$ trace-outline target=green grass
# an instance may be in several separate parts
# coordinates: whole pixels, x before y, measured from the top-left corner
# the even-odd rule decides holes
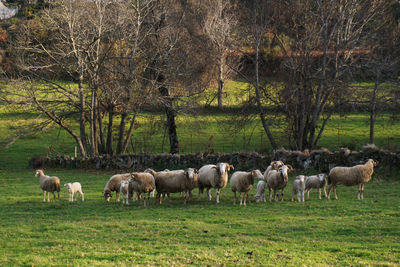
[[[111,172],[88,172],[77,170],[48,170],[48,174],[60,176],[62,182],[81,181],[86,198],[86,202],[68,203],[68,196],[63,188],[60,202],[43,203],[38,180],[31,171],[0,171],[0,266],[34,266],[53,265],[57,266],[152,265],[267,265],[271,266],[292,265],[322,266],[329,265],[375,265],[396,266],[400,265],[400,202],[398,195],[400,184],[398,175],[387,179],[379,173],[374,175],[375,179],[365,186],[365,199],[361,201],[356,200],[356,187],[338,187],[339,200],[317,200],[317,192],[311,192],[311,199],[302,204],[289,202],[291,181],[285,191],[286,202],[280,203],[249,203],[247,207],[233,206],[233,193],[227,187],[222,191],[221,203],[209,202],[203,197],[201,201],[195,199],[185,206],[176,194],[171,201],[158,206],[152,201],[150,207],[144,208],[136,202],[127,207],[113,201],[107,204],[100,194]]]

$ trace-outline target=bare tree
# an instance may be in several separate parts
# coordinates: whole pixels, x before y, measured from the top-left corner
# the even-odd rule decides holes
[[[223,105],[223,90],[225,82],[233,73],[232,69],[227,66],[227,64],[233,67],[238,67],[232,61],[237,58],[231,55],[236,49],[234,49],[235,44],[234,31],[236,28],[238,23],[237,14],[238,10],[235,8],[235,4],[230,1],[218,0],[211,0],[207,1],[202,1],[203,7],[206,11],[203,23],[203,29],[210,40],[214,51],[213,56],[216,59],[218,92],[217,91],[218,107],[220,110]]]

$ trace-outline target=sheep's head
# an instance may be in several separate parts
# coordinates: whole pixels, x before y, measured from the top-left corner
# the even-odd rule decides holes
[[[192,182],[196,184],[197,184],[198,180],[198,170],[194,168],[189,168],[185,170],[185,174],[188,179]]]
[[[103,195],[106,201],[109,202],[112,196],[112,194],[110,190],[105,190],[103,193]]]
[[[371,162],[373,166],[377,166],[379,162],[372,159],[369,159],[368,162]]]
[[[137,176],[133,173],[131,173],[130,176],[132,176],[128,179],[128,183],[130,183],[136,180],[137,178]],[[122,180],[121,184],[123,182]]]
[[[323,173],[319,174],[318,175],[319,179],[321,182],[325,180],[327,178],[327,174]]]
[[[285,182],[289,181],[288,180],[288,176],[289,168],[290,165],[284,165],[279,168],[279,172],[280,172]]]
[[[303,182],[304,184],[305,176],[303,175],[298,175],[300,176],[296,176],[296,179],[300,180],[302,184]]]
[[[285,164],[281,161],[272,161],[270,164],[270,165],[272,168],[272,170],[278,170],[280,167],[284,165]]]
[[[70,183],[66,183],[68,184],[64,184],[64,185],[66,188],[68,192],[69,192],[72,186],[72,184]]]
[[[35,177],[41,177],[39,176],[44,174],[44,173],[42,169],[37,169],[35,173]]]
[[[257,170],[252,170],[251,173],[253,177],[254,178],[259,179],[263,179],[264,177],[260,170],[256,169]]]

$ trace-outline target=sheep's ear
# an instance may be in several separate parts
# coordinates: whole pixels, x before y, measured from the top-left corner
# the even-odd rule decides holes
[[[228,163],[229,169],[230,167],[233,171],[234,170],[234,166],[233,165],[229,165]]]
[[[211,168],[218,170],[218,167],[216,166],[212,166]]]
[[[199,172],[197,168],[194,168],[194,171],[197,175]]]

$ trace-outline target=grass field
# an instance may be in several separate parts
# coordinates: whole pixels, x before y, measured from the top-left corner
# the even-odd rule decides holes
[[[57,127],[52,127],[45,132],[20,138],[10,147],[0,149],[0,266],[96,266],[117,265],[121,266],[144,265],[195,265],[298,266],[357,265],[400,266],[400,173],[393,172],[390,177],[383,176],[384,171],[378,169],[372,181],[366,185],[363,202],[356,199],[356,187],[338,187],[339,200],[316,200],[317,192],[312,192],[311,200],[301,203],[289,202],[292,181],[297,173],[290,174],[290,182],[285,191],[286,202],[280,203],[253,203],[254,188],[250,194],[252,202],[246,207],[233,206],[233,195],[228,186],[222,192],[220,205],[207,201],[205,194],[199,202],[196,197],[186,206],[176,193],[171,201],[157,207],[152,199],[150,207],[144,208],[136,202],[124,207],[113,198],[111,203],[106,203],[101,194],[106,182],[114,172],[54,169],[46,170],[47,174],[60,176],[62,184],[80,180],[86,198],[85,202],[69,203],[66,191],[62,187],[61,200],[55,203],[43,203],[39,180],[28,166],[29,159],[35,155],[44,155],[52,148],[53,153],[73,154],[74,144],[71,138]],[[187,153],[211,150],[218,152],[247,151],[271,152],[258,119],[250,120],[244,129],[237,129],[232,122],[232,114],[219,113],[202,115],[178,115],[177,122],[181,153]],[[368,142],[367,114],[349,113],[342,117],[334,116],[328,125],[319,145],[335,150],[343,145],[357,150]],[[162,114],[144,113],[138,117],[138,124],[129,152],[149,151],[155,153],[169,151]],[[383,148],[400,149],[400,122],[395,120],[388,114],[379,114],[376,127],[376,144]],[[16,111],[9,108],[0,107],[0,143],[2,144],[20,128],[37,118],[37,114]],[[233,107],[245,96],[245,84],[239,82],[232,85],[233,92],[225,103]],[[287,144],[286,127],[284,122],[272,128],[280,144]]]
[[[233,193],[226,187],[222,192],[221,203],[209,202],[203,197],[201,201],[195,199],[185,206],[176,194],[171,201],[158,206],[152,201],[150,207],[144,208],[136,202],[124,207],[113,198],[111,203],[106,203],[101,195],[104,185],[111,173],[73,170],[47,170],[50,174],[59,176],[62,182],[80,180],[86,197],[86,202],[68,203],[68,196],[63,187],[60,202],[43,203],[38,180],[31,171],[0,171],[0,266],[38,266],[51,265],[55,266],[156,265],[252,265],[274,266],[291,265],[323,266],[330,265],[365,265],[396,266],[400,265],[400,201],[397,194],[400,189],[399,177],[384,178],[380,173],[374,175],[374,180],[366,185],[364,201],[356,200],[356,187],[338,187],[339,200],[317,200],[317,192],[311,192],[311,199],[302,204],[289,202],[291,181],[285,193],[286,202],[280,203],[256,203],[252,201],[247,207],[233,206]]]

